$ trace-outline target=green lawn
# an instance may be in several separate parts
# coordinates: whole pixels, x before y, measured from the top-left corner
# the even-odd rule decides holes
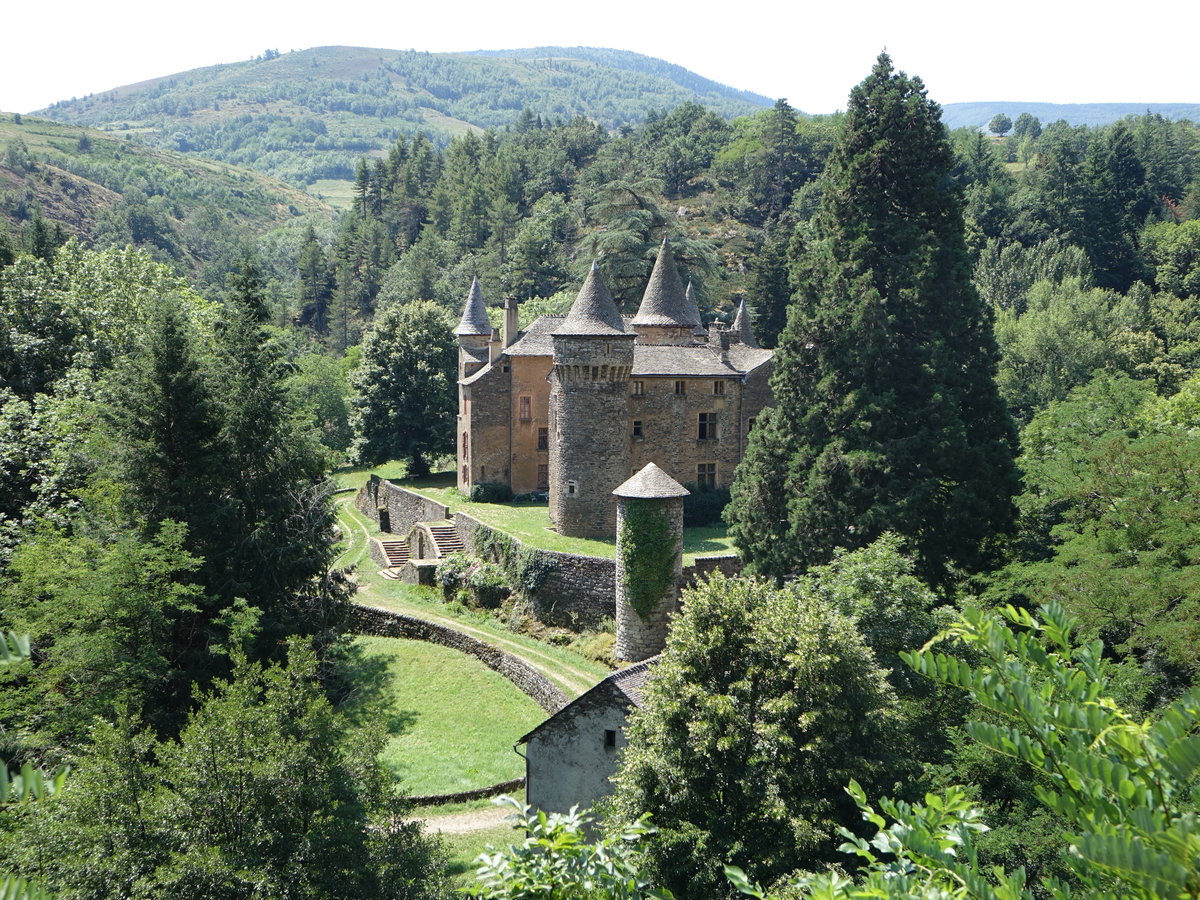
[[[524,775],[523,761],[513,750],[514,741],[547,717],[540,707],[500,675],[472,657],[439,645],[393,638],[359,637],[354,642],[353,672],[357,691],[345,708],[353,719],[381,718],[390,738],[380,758],[400,780],[404,793],[416,795],[446,793],[483,787]]]
[[[530,546],[542,549],[584,555],[612,558],[615,551],[615,539],[603,540],[565,537],[552,530],[547,503],[528,502],[499,504],[493,503],[473,503],[462,498],[453,487],[455,477],[453,473],[437,473],[426,478],[404,480],[401,485],[448,505],[453,513],[460,511],[513,536]],[[697,556],[717,555],[735,552],[732,540],[723,525],[688,528],[684,529],[684,564],[691,564]]]

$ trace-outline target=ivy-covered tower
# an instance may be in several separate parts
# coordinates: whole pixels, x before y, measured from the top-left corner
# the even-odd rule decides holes
[[[616,590],[616,654],[619,659],[636,662],[658,654],[664,649],[670,618],[677,605],[682,576],[683,499],[690,492],[653,463],[648,463],[643,469],[619,486],[613,493],[617,497]]]
[[[557,530],[564,535],[583,537],[609,537],[616,527],[616,513],[612,490],[629,476],[630,443],[626,428],[635,334],[626,330],[620,312],[594,264],[583,286],[560,328],[552,335],[553,359],[549,405],[549,428],[550,516]]]

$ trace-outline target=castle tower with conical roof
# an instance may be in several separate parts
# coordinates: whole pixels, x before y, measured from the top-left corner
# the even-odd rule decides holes
[[[677,606],[682,577],[683,498],[691,493],[652,462],[613,491],[617,498],[616,587],[616,656],[622,660],[637,662],[658,654],[664,649],[671,616]]]
[[[627,433],[629,380],[633,364],[635,334],[627,331],[615,302],[594,265],[562,325],[552,334],[553,360],[549,406],[550,450],[549,462],[550,480],[549,500],[551,520],[561,534],[582,537],[610,537],[616,526],[616,511],[612,491],[629,476],[630,441]]]
[[[740,301],[738,310],[730,329],[736,340],[749,347],[757,349],[759,346],[754,336],[749,308],[744,297]]]
[[[681,281],[668,240],[664,238],[649,281],[638,310],[631,322],[641,344],[678,345],[690,344],[701,321],[695,301],[689,298]]]

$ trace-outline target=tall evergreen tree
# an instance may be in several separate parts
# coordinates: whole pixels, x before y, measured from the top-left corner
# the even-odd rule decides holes
[[[954,161],[937,104],[927,99],[922,81],[894,71],[890,59],[883,53],[868,78],[851,92],[844,130],[828,166],[822,206],[802,241],[795,268],[798,292],[776,355],[772,384],[777,407],[758,422],[736,480],[730,512],[733,534],[754,570],[779,577],[829,559],[835,547],[864,547],[887,529],[908,539],[925,578],[944,583],[955,568],[979,566],[989,537],[1011,526],[1017,475],[1013,460],[1017,437],[994,384],[997,355],[990,316],[971,284],[960,199],[949,178]]]

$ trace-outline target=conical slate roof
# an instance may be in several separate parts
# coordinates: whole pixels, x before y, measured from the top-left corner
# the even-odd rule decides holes
[[[563,336],[580,335],[609,335],[626,334],[622,318],[615,301],[605,285],[597,267],[594,262],[591,270],[561,327],[554,334]]]
[[[687,496],[691,493],[655,464],[652,462],[614,490],[613,494],[620,497],[643,499],[662,499]]]
[[[759,347],[754,336],[749,308],[743,296],[731,328],[734,333],[738,334],[742,343],[747,346],[753,348]]]
[[[454,333],[458,335],[491,335],[493,330],[487,315],[485,301],[476,276],[473,280],[466,302],[461,320]]]
[[[690,280],[684,294],[690,312],[694,313],[697,323],[693,332],[698,336],[705,337],[707,332],[702,323],[702,319],[694,296],[693,285]]]
[[[655,326],[677,326],[693,328],[701,322],[694,302],[689,304],[668,241],[665,237],[640,306],[632,321],[632,325]]]

